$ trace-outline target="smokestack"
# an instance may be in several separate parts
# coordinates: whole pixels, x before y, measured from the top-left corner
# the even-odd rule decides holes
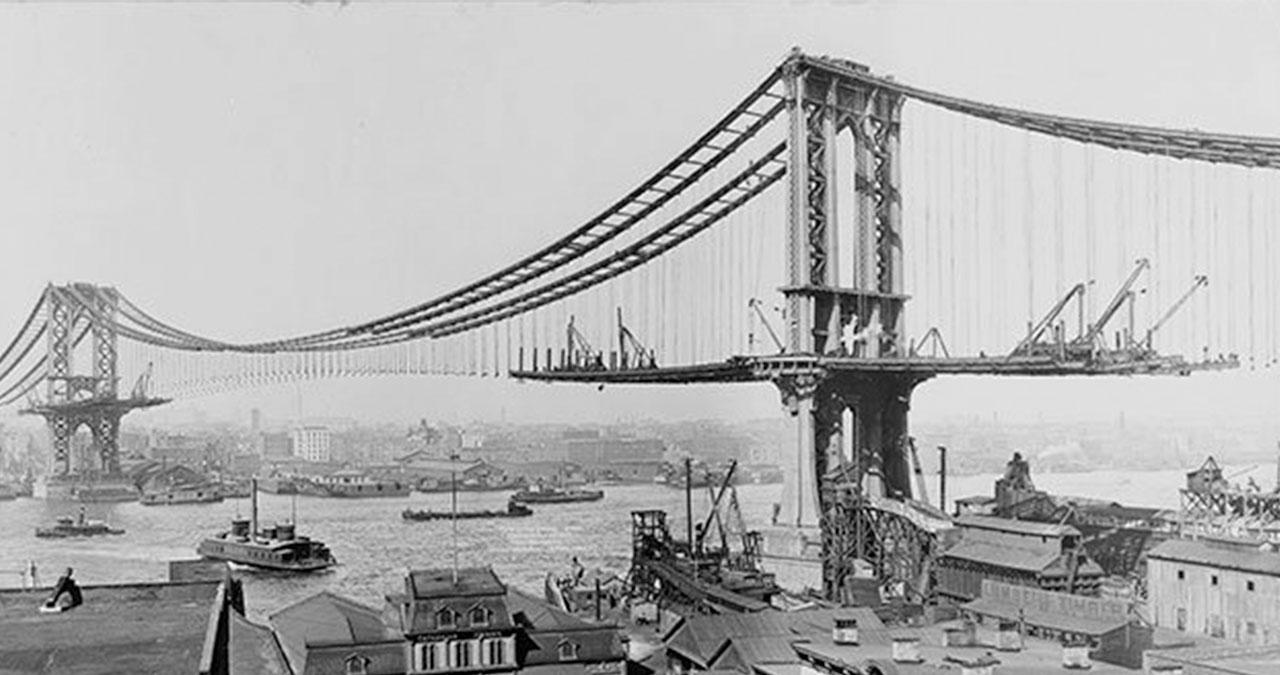
[[[687,539],[689,546],[690,555],[692,558],[694,541],[693,534],[692,497],[692,480],[691,457],[685,457],[685,464],[686,475],[685,486],[686,510],[686,523]]]
[[[947,511],[947,448],[944,446],[938,446],[939,460],[939,507],[945,514]]]
[[[257,496],[258,490],[256,477],[251,478],[251,520],[250,541],[256,540],[258,529],[258,519]]]

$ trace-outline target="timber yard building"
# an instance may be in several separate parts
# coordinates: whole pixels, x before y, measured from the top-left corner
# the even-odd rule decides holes
[[[1053,591],[1059,591],[1083,595],[1097,595],[1105,572],[1080,547],[1080,532],[1071,526],[1012,520],[988,516],[964,515],[955,519],[960,533],[960,541],[942,553],[937,564],[938,591],[951,599],[968,601],[980,597],[983,581],[988,579]]]
[[[1251,547],[1201,540],[1172,539],[1157,546],[1147,553],[1149,606],[1153,621],[1158,625],[1190,633],[1205,635],[1253,645],[1280,644],[1280,554]]]

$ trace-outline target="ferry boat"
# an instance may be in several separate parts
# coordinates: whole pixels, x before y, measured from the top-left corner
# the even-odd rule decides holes
[[[37,528],[35,532],[37,537],[46,538],[63,538],[83,536],[114,535],[124,534],[125,530],[110,527],[103,521],[92,520],[86,519],[83,507],[77,517],[65,516],[58,517],[54,526],[45,528]]]
[[[574,488],[566,489],[538,486],[532,489],[518,491],[510,499],[515,502],[547,504],[598,501],[604,497],[604,490],[587,490]]]
[[[251,487],[251,519],[234,519],[230,530],[219,535],[207,538],[198,545],[197,552],[204,558],[225,561],[268,570],[296,572],[307,572],[323,570],[337,563],[326,544],[297,534],[294,522],[259,529],[257,516],[256,481]]]
[[[510,499],[505,510],[468,511],[460,512],[445,512],[407,509],[402,512],[402,519],[412,521],[448,520],[455,517],[460,519],[510,518],[531,516],[534,512],[527,505]]]

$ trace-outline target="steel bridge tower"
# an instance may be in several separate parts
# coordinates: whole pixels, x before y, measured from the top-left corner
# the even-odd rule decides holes
[[[783,68],[788,100],[789,193],[786,304],[788,353],[873,359],[907,356],[903,326],[905,306],[899,161],[901,94],[848,74],[869,72],[864,65],[838,61],[839,69],[825,68],[796,51]],[[774,526],[765,531],[765,562],[785,587],[822,589],[831,596],[830,570],[824,570],[825,537],[836,528],[822,527],[839,489],[890,497],[911,497],[910,471],[907,460],[907,416],[912,389],[930,376],[923,372],[878,372],[875,368],[837,369],[818,366],[772,377],[795,424],[797,451],[784,461],[785,488]],[[851,269],[841,269],[839,236],[853,236]],[[837,151],[852,149],[853,176],[837,175]],[[852,199],[851,222],[839,222],[837,200]]]
[[[132,410],[166,403],[166,399],[150,398],[143,391],[135,390],[130,398],[121,399],[118,395],[117,352],[117,332],[114,325],[118,310],[119,295],[115,288],[76,283],[63,286],[49,285],[45,294],[47,352],[45,362],[46,397],[44,401],[34,401],[22,413],[40,415],[45,418],[50,432],[53,454],[52,472],[46,482],[47,497],[75,497],[77,490],[87,484],[114,484],[123,482],[119,458],[119,433],[121,417]],[[82,426],[88,429],[97,466],[78,466],[74,459],[73,437]],[[87,333],[91,340],[90,373],[76,375],[73,360],[76,346]]]

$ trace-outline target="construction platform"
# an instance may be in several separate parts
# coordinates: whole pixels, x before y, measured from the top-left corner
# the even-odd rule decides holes
[[[1161,357],[1122,359],[1068,360],[1047,356],[909,357],[864,358],[797,354],[768,356],[735,356],[725,361],[683,366],[616,369],[586,366],[532,370],[512,370],[510,377],[529,381],[634,384],[681,384],[768,381],[778,376],[825,373],[866,374],[891,374],[922,380],[941,375],[1056,376],[1087,376],[1188,375],[1194,372],[1235,369],[1239,367],[1239,359],[1228,357],[1192,363],[1178,357]]]
[[[128,398],[108,399],[96,398],[58,403],[37,403],[18,411],[22,414],[30,414],[48,417],[52,415],[83,416],[110,414],[121,416],[133,410],[153,407],[169,403],[172,399],[149,397],[132,397]]]

